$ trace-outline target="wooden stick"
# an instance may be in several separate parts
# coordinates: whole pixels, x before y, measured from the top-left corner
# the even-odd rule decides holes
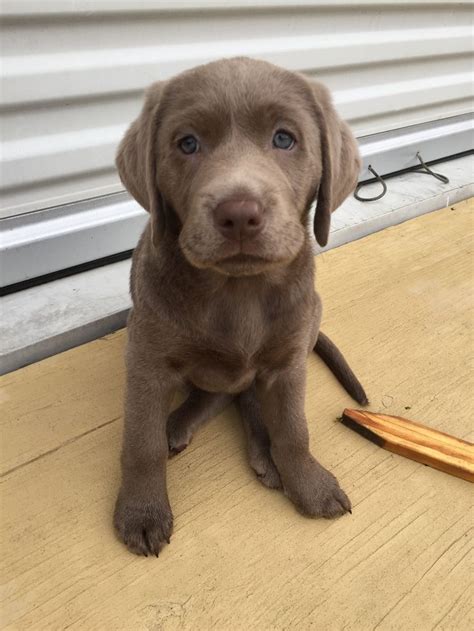
[[[342,423],[378,445],[392,452],[409,458],[474,483],[474,444],[404,418],[382,414],[377,414],[361,410],[345,409],[342,418]]]

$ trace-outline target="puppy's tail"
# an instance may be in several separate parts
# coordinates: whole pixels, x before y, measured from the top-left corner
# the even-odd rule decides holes
[[[353,372],[342,354],[333,342],[323,333],[319,332],[318,338],[314,350],[326,364],[337,379],[354,400],[355,400],[361,405],[368,405],[368,400],[366,394],[362,386]]]

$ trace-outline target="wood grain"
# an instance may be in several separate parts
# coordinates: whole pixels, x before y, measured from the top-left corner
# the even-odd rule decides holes
[[[315,630],[327,631],[420,630],[466,631],[472,628],[472,488],[469,483],[381,449],[344,428],[335,418],[353,403],[316,356],[308,359],[307,412],[313,452],[338,478],[353,502],[353,514],[335,521],[311,520],[298,514],[283,494],[262,488],[248,467],[241,427],[231,408],[201,431],[188,449],[169,462],[169,490],[175,517],[175,534],[158,560],[133,557],[115,540],[110,521],[118,482],[122,417],[124,331],[5,376],[0,381],[2,402],[1,499],[1,626],[10,630],[158,631]],[[412,418],[472,442],[473,381],[469,368],[472,337],[472,203],[463,203],[386,230],[318,257],[318,285],[325,306],[323,329],[340,346],[367,389],[373,411]]]

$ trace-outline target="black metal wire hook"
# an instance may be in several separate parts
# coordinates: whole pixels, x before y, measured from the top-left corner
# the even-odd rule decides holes
[[[374,197],[366,198],[359,196],[359,189],[366,185],[374,182],[374,180],[365,181],[358,184],[353,195],[358,201],[365,202],[375,201],[380,199],[387,193],[387,185],[383,178],[375,171],[370,164],[367,169],[375,176],[375,180],[380,182],[383,188],[382,192]],[[407,170],[407,172],[425,173],[431,175],[445,184],[449,184],[449,178],[443,174],[437,173],[431,170],[424,161],[419,151],[416,156],[420,163],[420,165],[416,165]]]
[[[426,173],[432,176],[446,184],[450,183],[449,182],[449,178],[439,173],[432,171],[425,163],[419,152],[417,151],[416,156],[421,164],[414,167],[414,172]]]
[[[368,184],[372,183],[372,181],[363,182],[358,184],[354,192],[354,196],[357,200],[362,202],[375,201],[380,199],[386,194],[387,190],[387,186],[383,178],[375,171],[370,164],[367,169],[375,176],[376,180],[380,182],[383,188],[382,192],[374,197],[366,198],[360,196],[359,193],[360,188]]]

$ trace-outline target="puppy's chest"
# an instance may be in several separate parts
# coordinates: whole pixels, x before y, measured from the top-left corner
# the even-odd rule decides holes
[[[187,337],[180,350],[177,368],[184,377],[198,387],[211,392],[240,392],[251,384],[259,370],[268,368],[268,364],[275,360],[273,349],[281,347],[281,341],[289,353],[289,346],[281,337],[280,327],[273,326],[266,313],[261,307],[250,304],[242,305],[235,305],[231,308],[217,304],[206,315],[206,320],[200,329]]]
[[[269,322],[264,309],[258,302],[254,303],[248,300],[241,303],[217,303],[210,308],[206,316],[205,329],[209,332],[210,344],[219,347],[224,343],[229,350],[236,354],[241,354],[246,357],[254,355],[261,347],[270,330]]]

